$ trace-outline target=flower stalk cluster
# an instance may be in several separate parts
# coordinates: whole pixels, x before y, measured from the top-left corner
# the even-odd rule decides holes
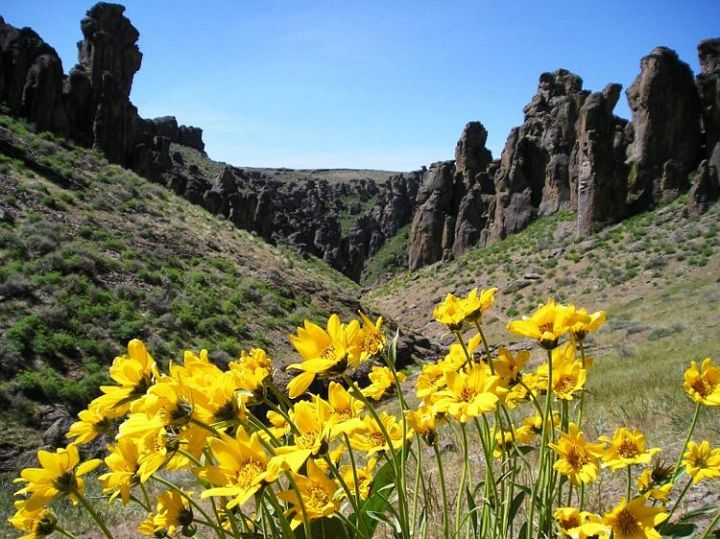
[[[678,521],[672,519],[688,490],[699,483],[720,480],[720,449],[692,438],[701,408],[720,406],[720,371],[709,358],[685,371],[684,389],[697,405],[686,440],[674,466],[662,463],[640,429],[623,427],[592,440],[582,428],[583,409],[591,358],[585,355],[584,340],[605,323],[605,314],[548,301],[527,317],[509,322],[509,332],[534,342],[538,353],[490,346],[483,328],[485,313],[492,308],[497,288],[457,297],[449,293],[433,314],[457,340],[439,360],[423,364],[414,382],[414,393],[396,364],[396,339],[386,339],[381,317],[374,321],[365,314],[347,324],[333,314],[322,327],[308,320],[289,338],[300,359],[286,368],[293,377],[284,388],[274,383],[275,365],[265,351],[253,348],[222,369],[212,362],[207,351],[189,352],[162,372],[141,341],[130,341],[127,354],[115,358],[109,372],[113,384],[101,387],[102,394],[88,405],[68,431],[71,442],[66,448],[38,452],[39,467],[21,471],[12,525],[34,539],[56,534],[75,537],[52,509],[64,497],[88,512],[107,539],[114,535],[95,505],[85,495],[85,476],[95,470],[105,502],[139,506],[145,514],[137,533],[150,537],[203,536],[228,537],[373,537],[380,526],[396,537],[486,537],[659,538]],[[586,500],[585,490],[605,472],[624,474],[625,492],[610,511],[601,513]],[[81,449],[102,434],[112,440],[103,459],[80,460]],[[452,458],[445,441],[460,447],[459,479],[454,480]],[[368,382],[360,385],[352,373],[365,362],[372,362]],[[709,537],[720,518],[714,514],[704,534]],[[184,473],[186,488],[170,480]]]

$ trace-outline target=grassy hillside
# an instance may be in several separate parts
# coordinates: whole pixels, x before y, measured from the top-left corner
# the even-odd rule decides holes
[[[1,116],[0,139],[10,142],[19,158],[13,159],[0,153],[0,406],[0,429],[3,443],[35,448],[40,443],[36,432],[38,403],[63,403],[73,411],[83,406],[104,380],[106,367],[131,338],[141,338],[162,364],[181,355],[183,348],[207,347],[220,362],[236,356],[243,347],[264,346],[281,362],[289,359],[288,335],[306,317],[318,319],[337,309],[347,317],[355,311],[358,289],[355,284],[313,257],[304,260],[289,251],[273,247],[152,183],[107,161],[98,153],[71,146],[49,134],[34,134],[26,124]],[[48,171],[44,176],[29,169]]]
[[[694,408],[682,389],[682,373],[691,361],[710,356],[720,362],[720,333],[718,329],[718,305],[720,301],[720,204],[701,217],[686,217],[683,197],[671,205],[635,217],[581,241],[573,235],[572,215],[563,213],[537,221],[526,230],[486,249],[477,249],[456,260],[427,267],[413,274],[407,272],[368,292],[363,301],[391,315],[403,327],[410,327],[441,343],[447,344],[453,339],[432,317],[433,307],[449,292],[464,294],[474,287],[499,287],[496,302],[485,321],[489,340],[494,343],[515,342],[516,346],[525,346],[505,330],[508,321],[531,313],[534,308],[549,297],[591,309],[608,311],[608,324],[590,341],[592,355],[596,357],[596,367],[591,376],[588,416],[596,432],[605,433],[610,425],[624,424],[645,429],[653,440],[676,440],[678,445]],[[705,411],[701,416],[698,435],[719,441],[720,418]]]

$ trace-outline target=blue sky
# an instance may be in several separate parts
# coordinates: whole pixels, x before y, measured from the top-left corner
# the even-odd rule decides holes
[[[481,120],[489,132],[488,145],[497,159],[510,128],[522,122],[522,108],[535,92],[539,73],[564,67],[582,76],[586,89],[599,90],[609,82],[620,82],[626,88],[639,72],[639,59],[658,45],[673,47],[695,72],[698,68],[696,45],[701,39],[720,36],[720,1],[653,1],[553,2],[462,0],[353,1],[291,0],[214,0],[202,2],[187,0],[128,0],[126,14],[139,30],[143,64],[135,79],[131,98],[145,118],[173,113],[180,122],[202,127],[209,156],[238,165],[304,168],[371,168],[407,171],[438,160],[451,159],[462,128],[470,120]],[[4,0],[0,13],[11,25],[32,27],[60,53],[66,73],[76,60],[81,18],[92,3],[73,0]],[[630,117],[624,96],[615,113]]]

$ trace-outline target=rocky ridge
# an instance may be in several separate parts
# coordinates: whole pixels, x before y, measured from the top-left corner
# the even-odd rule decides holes
[[[173,116],[143,120],[129,98],[133,78],[143,58],[136,44],[139,35],[118,4],[97,3],[80,23],[84,39],[79,44],[79,63],[65,76],[57,53],[29,28],[16,29],[0,19],[0,101],[12,115],[27,118],[39,131],[48,130],[104,152],[108,159],[162,184],[196,204],[271,242],[289,244],[304,254],[315,255],[358,282],[369,259],[402,227],[411,223],[408,256],[409,270],[464,254],[470,247],[490,245],[528,226],[535,218],[566,209],[577,213],[576,231],[579,236],[667,202],[690,190],[689,211],[702,211],[718,197],[718,164],[713,152],[720,139],[720,39],[704,40],[698,47],[701,69],[697,77],[672,49],[658,47],[640,61],[640,74],[625,92],[633,115],[629,122],[612,113],[621,95],[621,85],[613,82],[597,93],[584,89],[581,77],[564,69],[541,74],[535,95],[524,108],[524,123],[511,130],[499,161],[485,147],[487,132],[480,122],[468,122],[458,142],[453,161],[439,162],[415,172],[394,176],[379,185],[363,176],[339,184],[317,179],[285,182],[256,170],[227,166],[212,174],[184,160],[171,146],[176,143],[203,152],[202,129],[179,125]]]
[[[409,249],[409,270],[465,253],[472,246],[487,246],[527,227],[535,218],[567,209],[576,213],[575,233],[583,237],[602,227],[676,199],[680,194],[690,191],[688,211],[703,212],[720,196],[718,180],[720,163],[720,39],[709,39],[698,44],[701,72],[695,78],[689,66],[668,48],[658,47],[641,60],[640,73],[625,93],[633,115],[629,121],[612,114],[621,94],[621,84],[610,83],[600,92],[585,91],[581,77],[564,69],[540,74],[537,92],[524,109],[524,124],[511,130],[500,159],[494,162],[485,148],[487,133],[479,121],[467,124],[458,143],[454,161],[435,163],[423,175],[416,202],[418,208],[413,218]]]

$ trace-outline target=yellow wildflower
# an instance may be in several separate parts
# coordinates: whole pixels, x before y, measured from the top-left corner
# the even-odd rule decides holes
[[[357,322],[346,327],[340,321],[338,315],[334,314],[327,321],[327,331],[306,320],[303,328],[297,328],[297,334],[290,336],[291,343],[303,359],[301,363],[290,364],[287,368],[303,371],[288,384],[289,398],[295,398],[303,394],[318,375],[336,375],[341,374],[346,370],[348,363],[348,354],[352,352],[350,345],[356,342],[359,329]]]
[[[434,318],[439,322],[447,326],[450,331],[458,331],[462,328],[465,317],[465,307],[463,301],[458,298],[451,293],[448,293],[445,299],[435,307],[433,314]]]
[[[672,483],[659,484],[653,476],[653,469],[645,468],[637,478],[637,485],[639,493],[650,500],[659,501],[664,503],[668,501],[669,494],[672,489],[673,485]]]
[[[300,401],[295,404],[290,414],[292,423],[297,430],[293,436],[293,444],[279,447],[275,449],[276,455],[269,462],[268,467],[270,471],[269,476],[274,478],[284,470],[289,469],[296,473],[309,457],[319,457],[327,453],[334,426],[330,420],[333,412],[330,404],[316,396],[312,401]]]
[[[186,531],[192,531],[191,527],[194,517],[190,503],[185,496],[176,490],[168,490],[157,496],[157,512],[154,518],[154,524],[158,527],[167,531],[168,534],[174,534],[177,528],[181,528],[184,536]]]
[[[606,313],[603,311],[599,311],[589,314],[586,309],[582,308],[582,309],[577,310],[578,320],[571,326],[569,331],[576,340],[583,341],[588,333],[597,331],[606,321]]]
[[[360,363],[364,362],[380,354],[384,349],[386,342],[386,338],[382,330],[383,317],[378,317],[374,324],[364,312],[359,312],[362,324],[356,334],[357,343],[353,348],[354,352],[351,356],[351,365],[356,366]]]
[[[109,371],[110,377],[120,385],[99,387],[104,394],[92,401],[91,406],[97,408],[102,415],[109,418],[120,417],[128,411],[132,402],[144,395],[154,382],[158,375],[155,361],[147,351],[143,342],[136,339],[129,341],[127,355],[116,357]]]
[[[519,351],[514,355],[504,347],[500,347],[498,351],[498,358],[492,361],[494,372],[509,383],[515,383],[520,379],[521,371],[528,362],[531,354],[527,351]]]
[[[227,504],[228,510],[245,503],[265,484],[268,477],[268,457],[257,433],[247,434],[244,429],[238,428],[234,438],[224,434],[219,438],[209,439],[208,444],[217,464],[199,468],[196,472],[199,477],[215,486],[204,491],[201,495],[202,499],[214,496],[226,496],[232,499]]]
[[[587,371],[582,366],[581,362],[575,359],[575,344],[571,341],[569,341],[562,346],[556,348],[552,351],[553,367],[553,373],[552,390],[555,397],[559,399],[570,400],[574,398],[575,393],[582,390],[585,384],[587,377]]]
[[[304,516],[308,521],[331,516],[340,510],[340,502],[336,494],[338,487],[336,483],[327,477],[323,471],[310,459],[307,464],[307,476],[295,473],[294,480],[297,485],[301,499],[298,496],[294,489],[284,491],[278,494],[279,498],[290,503],[292,507],[287,511],[286,516],[293,515],[291,526],[293,530],[303,523],[303,508],[305,512]]]
[[[605,514],[603,519],[604,523],[612,528],[614,539],[661,539],[661,535],[654,529],[668,518],[668,513],[664,512],[663,507],[652,507],[646,506],[647,498],[640,496],[628,502],[623,498],[619,504],[611,511]]]
[[[70,427],[66,435],[67,438],[74,439],[73,443],[80,445],[86,444],[92,441],[99,435],[108,432],[113,426],[112,420],[104,416],[96,406],[91,406],[77,414],[80,421],[74,422]]]
[[[394,387],[395,382],[392,373],[388,367],[382,366],[373,366],[369,375],[370,382],[372,383],[361,390],[361,391],[364,396],[379,401],[388,389]],[[399,372],[396,374],[399,382],[405,381],[406,377],[403,373]]]
[[[125,438],[118,441],[116,445],[108,447],[108,456],[103,459],[110,472],[102,474],[98,478],[102,485],[102,489],[105,494],[112,493],[109,501],[120,495],[124,505],[130,502],[130,491],[133,486],[139,482],[139,449],[136,443],[132,439]]]
[[[432,446],[435,443],[437,427],[441,420],[436,411],[432,406],[424,405],[413,411],[406,411],[405,413],[408,426],[418,435],[422,437],[428,445]]]
[[[691,367],[686,370],[684,374],[684,389],[694,401],[707,406],[720,406],[720,368],[713,365],[711,360],[708,356],[702,362],[699,370],[695,361],[691,361]]]
[[[8,521],[14,528],[27,533],[19,537],[19,539],[41,539],[53,533],[57,523],[57,518],[52,511],[42,506],[34,510],[27,509],[25,501],[19,500],[14,503],[16,512]]]
[[[576,424],[571,422],[567,433],[560,433],[557,443],[547,444],[558,456],[553,468],[563,475],[567,476],[574,486],[592,483],[597,477],[599,472],[599,462],[598,458],[602,453],[603,448],[601,444],[595,444],[587,443],[582,432]]]
[[[58,495],[68,495],[75,505],[78,501],[78,496],[84,493],[85,484],[81,476],[97,468],[101,463],[101,459],[93,459],[81,463],[77,447],[71,444],[64,448],[59,448],[53,453],[43,450],[38,451],[37,456],[42,468],[27,468],[21,471],[20,477],[15,479],[14,483],[26,483],[25,487],[18,491],[15,495],[30,494],[31,496],[27,501],[25,508],[31,511],[36,510],[47,504]]]
[[[351,493],[356,494],[355,478],[357,477],[357,481],[358,485],[357,490],[361,500],[366,500],[369,495],[373,479],[373,472],[378,461],[374,458],[369,458],[366,467],[357,466],[354,471],[352,465],[344,465],[339,469],[343,479]]]
[[[404,442],[402,426],[395,417],[387,412],[384,411],[379,414],[379,419],[391,440],[387,440],[380,426],[372,416],[368,415],[363,418],[365,428],[350,435],[350,443],[352,448],[357,450],[364,451],[371,455],[377,452],[390,450],[391,444],[394,449],[400,448]],[[408,430],[406,434],[406,439],[412,438],[412,430]]]
[[[602,522],[602,518],[598,515],[572,507],[559,507],[553,515],[563,535],[575,539],[609,539],[612,530]]]
[[[482,316],[482,314],[488,310],[494,302],[494,296],[498,289],[494,288],[483,290],[478,294],[478,288],[474,288],[466,297],[461,300],[465,319],[470,322],[479,322]]]
[[[551,299],[545,304],[541,304],[530,317],[525,317],[521,320],[511,321],[508,326],[509,331],[517,335],[537,340],[541,347],[548,349],[556,348],[560,336],[568,332],[573,325],[579,322],[589,322],[590,317],[586,314],[581,314],[575,311],[574,307],[557,304]]]
[[[622,427],[616,430],[612,438],[601,436],[600,440],[610,445],[603,451],[602,458],[605,466],[609,467],[613,472],[631,465],[638,464],[646,464],[650,463],[652,456],[660,451],[660,448],[645,449],[645,437],[638,429],[632,430]]]
[[[682,463],[687,473],[692,479],[693,484],[697,484],[703,480],[720,478],[720,448],[711,449],[709,441],[705,440],[698,445],[695,441],[690,441],[684,454]]]
[[[486,366],[481,364],[475,364],[465,372],[446,371],[445,375],[447,384],[447,389],[438,392],[434,398],[434,405],[439,412],[446,412],[460,422],[465,423],[469,419],[494,410],[498,402],[507,390],[498,385],[500,380],[498,376],[490,375]]]

